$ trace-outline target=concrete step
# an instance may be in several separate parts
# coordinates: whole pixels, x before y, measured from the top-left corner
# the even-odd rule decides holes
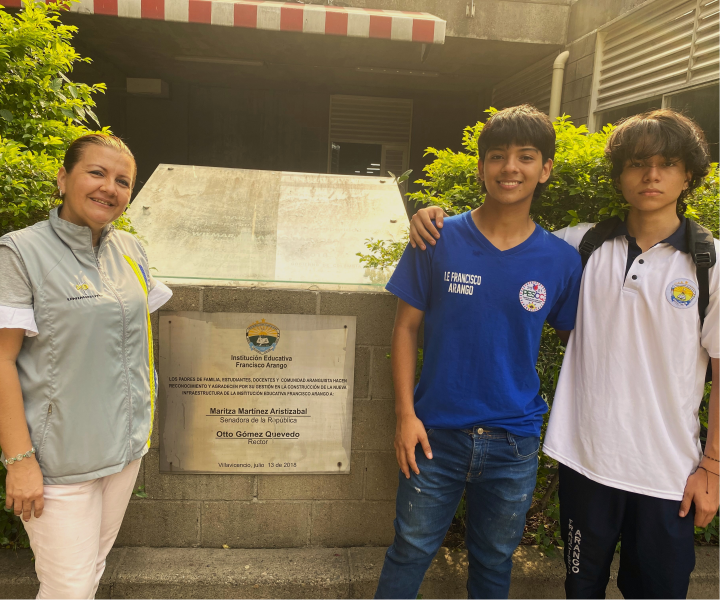
[[[248,549],[167,548],[128,547],[114,549],[109,555],[107,567],[98,592],[97,598],[369,598],[373,596],[382,565],[385,548],[368,547],[348,548]],[[564,598],[564,567],[561,560],[544,557],[535,547],[521,546],[515,554],[510,598]],[[426,598],[466,598],[467,554],[442,548],[427,573],[420,593]],[[34,598],[37,592],[38,586],[30,551],[0,550],[0,598]],[[701,547],[696,550],[697,565],[691,580],[689,598],[718,598],[718,547]],[[616,556],[607,598],[622,598],[615,584],[618,560]]]

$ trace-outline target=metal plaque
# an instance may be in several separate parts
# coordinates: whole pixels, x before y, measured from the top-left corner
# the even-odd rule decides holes
[[[159,378],[160,428],[160,472],[180,473],[350,473],[350,461],[356,322],[355,316],[319,316],[240,313],[162,312],[160,316]]]

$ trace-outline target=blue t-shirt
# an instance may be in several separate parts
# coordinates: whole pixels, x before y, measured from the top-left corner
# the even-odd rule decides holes
[[[481,425],[501,428],[519,436],[539,436],[546,404],[538,392],[540,383],[535,369],[544,321],[560,331],[574,328],[582,270],[580,256],[573,247],[537,225],[529,238],[512,249],[500,251],[485,238],[474,223],[470,212],[445,219],[440,240],[425,251],[408,246],[386,288],[396,296],[425,313],[424,360],[420,381],[415,390],[415,413],[427,428],[460,429]]]

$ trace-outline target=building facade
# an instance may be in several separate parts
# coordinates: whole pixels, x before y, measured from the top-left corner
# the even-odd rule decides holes
[[[385,175],[412,169],[411,182],[422,176],[426,147],[460,149],[462,128],[484,118],[484,109],[529,102],[548,112],[553,61],[568,49],[560,110],[593,131],[630,114],[653,107],[670,106],[684,109],[701,123],[709,137],[715,161],[718,157],[718,0],[330,0],[80,0],[62,20],[79,28],[75,43],[80,53],[93,59],[92,65],[80,64],[72,75],[82,81],[107,83],[107,94],[98,98],[98,117],[131,145],[139,165],[137,192],[160,163],[326,173]],[[19,6],[21,0],[5,0],[4,5]]]
[[[247,0],[82,0],[61,18],[79,29],[74,42],[81,55],[92,57],[92,65],[79,64],[72,76],[82,81],[107,83],[107,94],[97,97],[99,120],[128,142],[139,163],[138,191],[159,163],[296,171],[383,174],[413,169],[413,180],[422,174],[427,146],[460,148],[462,129],[480,119],[490,102],[493,86],[515,72],[564,47],[571,0],[309,0],[305,2],[266,2]],[[21,0],[5,0],[4,5],[19,6]]]
[[[566,48],[570,54],[565,70],[561,111],[571,116],[575,124],[585,124],[591,132],[631,115],[657,108],[670,107],[681,110],[693,118],[703,127],[710,145],[712,160],[718,161],[719,51],[719,0],[611,0],[600,3],[589,0],[580,0],[571,7],[568,23]],[[496,85],[493,91],[492,102],[500,107],[528,101],[547,111],[553,62],[556,54],[551,54]]]

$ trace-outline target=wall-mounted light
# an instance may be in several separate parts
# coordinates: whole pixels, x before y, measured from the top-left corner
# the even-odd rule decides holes
[[[437,77],[441,74],[439,72],[427,71],[408,70],[387,68],[371,67],[356,67],[356,71],[392,75],[400,75],[426,77]]]
[[[266,64],[262,61],[239,59],[224,58],[218,57],[190,56],[176,56],[175,60],[183,62],[192,62],[201,63],[218,64],[242,66],[262,67]]]
[[[169,87],[168,83],[160,79],[144,78],[126,78],[126,90],[128,94],[162,98],[169,98]]]

